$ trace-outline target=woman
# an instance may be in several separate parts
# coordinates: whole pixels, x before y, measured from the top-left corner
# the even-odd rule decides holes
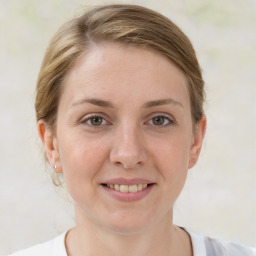
[[[57,174],[63,173],[69,192],[74,200],[77,225],[53,240],[14,254],[15,256],[44,255],[77,256],[84,255],[155,255],[199,256],[214,255],[255,255],[254,249],[228,242],[212,239],[173,225],[173,206],[182,189],[186,179],[188,169],[194,166],[198,159],[206,128],[206,118],[203,111],[204,93],[204,84],[198,62],[193,48],[189,40],[178,27],[162,15],[142,7],[131,5],[108,5],[93,9],[81,16],[65,24],[53,38],[46,53],[40,72],[37,86],[36,107],[39,134],[49,162]]]

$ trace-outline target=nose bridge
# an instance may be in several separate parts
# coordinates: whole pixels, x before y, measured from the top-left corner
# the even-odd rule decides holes
[[[113,141],[112,148],[110,156],[111,161],[116,164],[121,165],[126,169],[136,167],[134,166],[141,165],[145,160],[146,152],[144,146],[145,146],[142,140],[142,134],[137,124],[126,121],[128,122],[124,122],[118,126],[115,133],[113,137]]]

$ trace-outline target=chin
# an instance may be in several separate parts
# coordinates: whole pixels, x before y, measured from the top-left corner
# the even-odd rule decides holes
[[[122,234],[132,234],[139,233],[150,228],[151,225],[153,225],[153,219],[149,218],[149,216],[145,216],[145,213],[137,212],[136,213],[132,212],[127,212],[123,213],[117,212],[119,213],[114,212],[111,216],[106,226],[107,228],[108,229],[114,232]]]

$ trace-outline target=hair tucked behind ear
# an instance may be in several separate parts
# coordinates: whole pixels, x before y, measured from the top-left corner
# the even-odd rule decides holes
[[[133,5],[114,5],[116,4],[97,7],[86,12],[81,16],[70,21],[64,24],[54,36],[49,45],[44,58],[39,75],[37,85],[35,107],[37,120],[44,120],[49,129],[55,130],[56,120],[59,100],[63,89],[62,81],[68,71],[81,55],[87,52],[92,44],[100,44],[104,42],[116,42],[131,46],[151,49],[160,53],[171,61],[184,73],[188,80],[188,88],[190,96],[191,112],[192,118],[194,125],[201,120],[203,113],[203,105],[205,97],[203,81],[201,71],[195,52],[191,43],[187,37],[172,21],[160,14],[144,7]]]

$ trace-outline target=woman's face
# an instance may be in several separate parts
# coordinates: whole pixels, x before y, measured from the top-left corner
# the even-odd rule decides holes
[[[64,90],[61,96],[58,109],[56,133],[52,134],[45,128],[43,123],[39,121],[39,128],[50,162],[57,165],[57,172],[63,172],[69,191],[75,202],[76,210],[82,218],[103,227],[120,232],[135,232],[146,228],[165,220],[169,222],[172,217],[172,207],[183,187],[187,174],[187,170],[194,165],[198,157],[204,133],[205,122],[203,118],[193,133],[189,95],[185,76],[168,59],[153,51],[134,47],[127,47],[114,43],[91,47],[89,52],[80,59],[69,72],[64,79]]]

